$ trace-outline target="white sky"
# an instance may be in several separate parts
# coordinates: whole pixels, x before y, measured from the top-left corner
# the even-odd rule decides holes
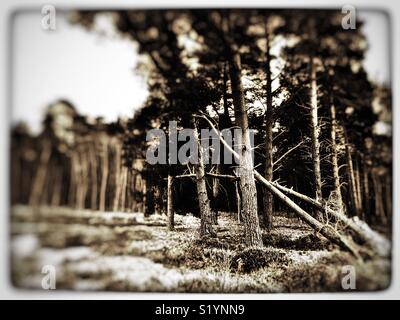
[[[357,17],[365,22],[365,23],[362,29],[367,38],[369,49],[367,50],[364,62],[364,66],[368,73],[371,79],[380,83],[390,83],[390,60],[389,33],[389,21],[387,16],[383,12],[375,11],[357,11]]]
[[[134,44],[128,40],[116,36],[112,38],[89,32],[78,26],[71,26],[63,15],[57,12],[57,29],[53,31],[42,30],[40,12],[22,12],[15,16],[13,23],[12,52],[12,123],[23,120],[37,133],[40,129],[43,113],[48,104],[62,98],[71,101],[80,113],[96,117],[101,115],[108,121],[116,120],[118,116],[132,116],[134,110],[140,107],[146,98],[147,92],[145,81],[134,71],[138,58]],[[370,47],[365,60],[365,66],[372,79],[387,83],[389,79],[388,23],[384,14],[371,12],[356,12],[366,23],[364,28]]]
[[[88,32],[79,26],[69,24],[63,15],[57,12],[56,31],[47,31],[42,29],[40,12],[25,12],[17,15],[14,22],[13,55],[12,118],[13,122],[23,120],[27,122],[34,131],[40,130],[43,113],[48,104],[62,98],[70,100],[80,113],[96,117],[103,116],[107,121],[116,120],[118,116],[132,116],[134,109],[140,107],[147,95],[146,83],[140,76],[136,74],[134,69],[138,60],[134,44],[127,39],[106,37],[92,32]]]

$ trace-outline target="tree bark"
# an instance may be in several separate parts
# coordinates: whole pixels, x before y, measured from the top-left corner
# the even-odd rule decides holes
[[[70,207],[74,207],[75,202],[75,193],[77,182],[77,178],[75,172],[76,171],[75,168],[76,165],[75,154],[73,151],[72,154],[70,156],[70,177],[69,186],[68,199],[68,203]]]
[[[168,226],[168,230],[172,231],[173,229],[174,231],[174,218],[173,199],[173,179],[172,175],[169,174],[168,176],[167,183],[167,206]]]
[[[75,168],[76,170],[75,175],[76,173],[77,179],[77,183],[76,194],[75,198],[76,198],[75,208],[81,209],[82,198],[83,192],[82,193],[83,185],[82,165],[82,160],[79,149],[74,151],[76,154],[76,159],[77,159]]]
[[[126,202],[127,188],[128,172],[128,168],[124,166],[122,169],[122,188],[120,204],[120,210],[125,211],[126,207]]]
[[[330,111],[331,115],[331,158],[333,175],[334,183],[334,187],[335,199],[336,205],[339,211],[344,212],[343,198],[342,198],[340,178],[339,172],[338,159],[337,149],[336,136],[337,129],[336,110],[335,104],[331,101]]]
[[[385,191],[386,211],[386,215],[389,221],[392,221],[392,183],[391,176],[388,171],[385,174]]]
[[[319,135],[320,129],[318,121],[318,103],[317,90],[316,67],[316,57],[311,56],[309,61],[310,83],[310,125],[311,129],[312,151],[313,169],[314,173],[315,193],[315,197],[317,201],[322,201],[322,185],[320,165],[320,146]]]
[[[97,199],[98,187],[97,166],[96,151],[94,142],[89,145],[89,151],[91,174],[91,209],[96,211],[97,207]]]
[[[79,196],[80,200],[79,204],[79,208],[83,209],[85,208],[86,198],[88,187],[88,175],[89,171],[88,166],[88,162],[85,143],[83,143],[82,146],[80,161],[80,167],[81,183],[81,187],[80,191],[81,193]]]
[[[62,183],[63,183],[62,179],[63,175],[62,176],[63,171],[62,167],[60,165],[56,164],[55,163],[54,170],[54,176],[52,189],[50,190],[51,194],[51,206],[56,206],[54,207],[60,206],[61,195],[62,189]]]
[[[121,189],[120,178],[121,180],[121,147],[119,143],[117,142],[115,146],[115,191],[113,205],[113,211],[117,211],[118,209],[119,202]]]
[[[216,225],[218,224],[218,209],[217,205],[218,199],[219,194],[220,182],[218,178],[213,178],[212,193],[213,206],[212,217],[212,223]],[[216,174],[219,174],[220,172],[220,166],[218,163],[216,166]]]
[[[239,168],[240,187],[242,196],[241,200],[242,204],[242,215],[245,232],[245,237],[247,246],[262,246],[261,230],[259,224],[257,205],[257,193],[253,170],[252,149],[248,122],[247,109],[245,103],[244,93],[241,75],[241,58],[236,44],[230,40],[229,33],[229,18],[225,23],[225,34],[229,52],[229,68],[235,117],[235,123],[241,130],[241,136],[239,142],[241,149],[239,160],[240,167]]]
[[[108,142],[106,141],[105,140],[103,148],[102,165],[102,174],[100,190],[99,205],[99,210],[101,211],[105,211],[106,201],[106,192],[107,186],[108,172],[109,170],[108,165],[109,167],[108,160]]]
[[[272,153],[273,149],[273,116],[272,85],[271,61],[270,48],[270,35],[268,29],[268,17],[265,24],[266,50],[266,95],[267,109],[265,115],[265,170],[264,174],[266,179],[269,181],[273,181],[273,157]],[[269,232],[272,228],[273,202],[273,197],[271,193],[267,188],[264,188],[264,193],[263,202],[264,206],[263,210],[264,216],[264,225],[265,229]]]
[[[142,178],[142,210],[145,218],[146,217],[148,216],[148,208],[147,210],[148,204],[148,193],[147,188],[148,188],[147,184],[147,180]]]
[[[356,186],[355,177],[352,158],[350,147],[347,134],[346,128],[343,126],[343,130],[345,139],[345,146],[347,169],[347,173],[349,181],[350,191],[350,195],[353,206],[354,211],[357,216],[360,216],[360,206],[358,202],[358,198]]]
[[[236,196],[237,210],[237,219],[238,223],[241,223],[241,200],[240,195],[238,182],[236,180],[235,185]]]
[[[42,144],[42,148],[39,161],[38,166],[33,183],[32,189],[29,201],[29,205],[35,206],[40,204],[40,197],[42,192],[45,185],[47,167],[50,159],[51,153],[51,146],[50,142],[46,141]]]
[[[210,205],[207,192],[205,176],[205,172],[203,156],[203,150],[199,140],[199,136],[196,121],[195,119],[192,120],[193,128],[194,140],[198,147],[198,160],[194,167],[195,167],[196,181],[198,200],[201,219],[200,232],[200,236],[202,237],[206,235],[216,236],[216,233],[213,228],[212,223],[212,219]]]
[[[372,178],[374,189],[375,209],[376,215],[379,219],[382,224],[385,225],[387,224],[387,219],[384,210],[383,202],[382,197],[382,184],[380,180],[379,174],[375,171],[372,172]]]
[[[365,215],[368,219],[369,222],[371,211],[370,206],[369,177],[369,167],[364,157],[363,166],[363,179],[364,197],[364,201]]]
[[[225,60],[223,68],[223,119],[224,119],[222,128],[228,128],[232,127],[232,122],[229,114],[228,101],[228,69],[229,65]]]
[[[155,208],[154,193],[154,189],[153,187],[154,183],[153,178],[150,174],[146,176],[144,187],[145,186],[144,192],[145,196],[144,205],[145,203],[144,212],[144,216],[147,217],[154,213]]]
[[[363,208],[361,184],[360,173],[360,168],[357,154],[355,157],[355,184],[356,188],[357,200],[359,207],[359,215],[360,219],[365,220],[365,214]]]

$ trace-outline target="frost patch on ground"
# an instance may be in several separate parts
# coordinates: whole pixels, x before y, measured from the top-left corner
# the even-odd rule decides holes
[[[61,265],[66,262],[75,261],[85,259],[92,259],[98,256],[98,254],[88,247],[72,247],[74,248],[60,249],[52,249],[46,248],[39,250],[36,256],[39,264],[44,265],[52,265],[56,267]]]
[[[11,243],[11,247],[12,253],[16,258],[18,258],[22,259],[28,257],[34,253],[39,247],[39,242],[37,236],[36,236],[32,234],[25,234],[27,235],[23,235],[15,236],[13,239]]]

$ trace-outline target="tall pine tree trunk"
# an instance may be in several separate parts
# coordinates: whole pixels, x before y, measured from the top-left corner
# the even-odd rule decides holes
[[[352,157],[347,132],[345,127],[343,125],[343,129],[345,141],[345,146],[347,169],[348,180],[349,180],[350,191],[351,203],[352,201],[354,211],[357,216],[360,216],[360,206],[358,202],[358,197],[356,183],[354,170]]]
[[[81,205],[83,201],[82,199],[83,193],[83,172],[82,174],[83,168],[83,160],[80,153],[79,146],[78,149],[74,152],[76,152],[76,160],[77,158],[75,169],[76,169],[75,174],[77,176],[77,180],[76,197],[75,195],[76,200],[75,204],[75,208],[82,209],[82,205]]]
[[[220,182],[218,178],[213,178],[212,191],[213,210],[212,213],[212,223],[214,224],[218,224],[218,203],[217,205],[218,200],[220,184]],[[219,174],[220,172],[220,164],[217,164],[216,167],[216,174]]]
[[[100,190],[99,205],[99,210],[101,211],[105,211],[106,205],[106,193],[108,176],[109,168],[108,169],[109,164],[108,157],[108,143],[106,140],[104,143],[102,161],[102,174]]]
[[[94,142],[91,142],[89,146],[90,167],[91,171],[91,209],[96,211],[97,207],[97,200],[98,188],[97,165],[96,150]]]
[[[245,96],[241,76],[241,59],[237,45],[231,38],[230,14],[222,19],[222,25],[226,43],[228,50],[227,59],[229,63],[229,72],[231,83],[231,87],[235,117],[235,123],[241,130],[241,134],[238,143],[241,147],[239,160],[240,164],[239,170],[239,182],[241,193],[242,216],[245,232],[245,240],[247,246],[262,246],[262,240],[258,214],[257,201],[257,193],[254,175],[253,171],[254,167],[252,157],[252,148],[250,138],[250,131],[248,121],[247,108],[245,102]]]
[[[121,194],[120,207],[121,211],[125,211],[126,205],[127,184],[128,180],[128,169],[125,165],[123,168],[122,166],[122,178],[121,176],[122,182],[121,181],[122,186],[122,190]]]
[[[241,201],[239,189],[239,184],[236,180],[235,183],[235,187],[236,197],[237,215],[237,219],[238,223],[241,223]]]
[[[29,205],[34,206],[40,204],[41,195],[45,186],[46,178],[46,173],[48,165],[51,155],[51,146],[50,142],[46,141],[42,144],[42,148],[37,169],[33,182],[32,190],[30,196]]]
[[[372,178],[374,189],[375,210],[376,215],[382,224],[385,225],[387,224],[387,218],[385,214],[383,202],[382,188],[382,184],[378,173],[375,169],[372,173]]]
[[[318,121],[318,103],[317,90],[316,67],[316,57],[311,56],[309,61],[310,83],[310,125],[311,129],[312,151],[313,169],[314,175],[315,193],[315,197],[318,202],[322,201],[322,186],[320,164],[320,146],[319,135],[320,129]]]
[[[360,173],[360,169],[358,157],[356,154],[355,159],[355,184],[357,192],[356,191],[357,196],[357,200],[359,207],[359,214],[360,219],[365,220],[365,216],[362,204],[362,195],[361,184]]]
[[[82,184],[82,188],[81,193],[82,191],[81,199],[80,208],[84,209],[86,206],[86,199],[88,188],[89,165],[89,162],[87,158],[87,151],[85,143],[83,143],[81,157],[81,166]]]
[[[224,118],[222,125],[219,129],[223,129],[232,127],[232,122],[229,114],[228,97],[228,80],[229,64],[226,60],[224,63],[223,70],[223,120]]]
[[[202,147],[199,141],[199,136],[196,122],[193,118],[192,122],[194,130],[193,132],[194,136],[194,140],[198,147],[198,160],[195,166],[196,181],[197,191],[198,200],[201,219],[200,232],[200,236],[202,237],[206,235],[217,236],[212,226],[212,219],[210,205],[207,192],[205,176],[204,158],[202,157],[204,156]]]
[[[240,147],[241,145],[240,160],[239,177],[241,193],[242,215],[245,232],[246,244],[249,246],[262,246],[261,230],[259,225],[259,221],[257,207],[257,193],[253,170],[254,169],[252,157],[252,148],[250,140],[250,131],[248,123],[247,109],[245,104],[244,93],[241,76],[241,59],[237,48],[232,48],[231,52],[230,69],[229,67],[231,81],[233,101],[235,113],[235,120],[236,124],[241,130],[241,136],[239,142]]]
[[[77,183],[77,178],[75,172],[76,161],[75,152],[72,152],[71,156],[70,157],[70,170],[69,177],[70,177],[68,193],[68,204],[70,207],[74,207],[75,195],[75,191]]]
[[[113,211],[117,211],[118,209],[119,202],[121,189],[121,185],[120,181],[121,177],[121,147],[119,143],[117,142],[115,146],[115,191],[113,203]]]
[[[270,42],[270,36],[268,30],[268,18],[265,25],[266,41],[266,95],[267,109],[265,115],[265,177],[268,181],[272,182],[273,178],[273,158],[272,154],[273,146],[273,128],[272,91],[271,84],[272,80],[271,67]],[[263,210],[264,216],[264,226],[269,232],[272,228],[273,202],[273,197],[270,191],[269,192],[267,188],[263,188],[263,202],[264,206]]]
[[[55,164],[54,167],[54,174],[53,185],[51,191],[51,203],[50,201],[51,206],[60,206],[61,195],[62,185],[62,175],[63,171],[61,166],[59,164]]]
[[[370,217],[371,210],[370,209],[370,202],[369,183],[369,167],[364,157],[363,162],[363,179],[364,199],[364,204],[366,220],[369,221]]]
[[[339,171],[338,160],[337,147],[336,138],[337,126],[336,113],[336,109],[335,105],[332,100],[330,109],[331,115],[331,157],[334,185],[335,199],[337,208],[342,212],[344,212],[343,200],[341,191],[341,187]]]
[[[147,217],[154,213],[155,208],[154,189],[154,184],[153,177],[147,173],[144,186],[145,201],[144,202],[144,216]]]
[[[174,231],[174,218],[173,199],[173,178],[171,174],[168,174],[167,183],[167,206],[168,226],[168,230],[172,231],[173,229]]]
[[[386,172],[385,175],[385,193],[386,211],[386,215],[389,221],[392,221],[392,181],[391,176],[389,172]]]

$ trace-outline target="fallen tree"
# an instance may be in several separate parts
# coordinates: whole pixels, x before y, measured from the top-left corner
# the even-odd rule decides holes
[[[361,220],[357,217],[351,218],[347,217],[344,213],[337,211],[333,210],[327,206],[325,206],[316,200],[311,198],[292,189],[283,186],[275,182],[271,183],[277,188],[284,192],[312,205],[316,208],[322,211],[327,213],[331,216],[336,220],[341,222],[347,227],[352,230],[355,234],[360,240],[368,245],[374,252],[380,256],[385,257],[391,256],[390,255],[391,246],[389,240],[377,232],[371,229],[365,222]]]
[[[258,171],[254,170],[254,177],[266,187],[272,194],[278,198],[289,207],[305,222],[315,230],[333,243],[336,244],[343,249],[350,252],[357,258],[361,258],[359,251],[361,250],[355,242],[350,238],[345,235],[340,234],[337,230],[330,225],[321,223],[305,211],[281,191],[273,184],[264,178]],[[240,158],[239,154],[224,140],[220,132],[208,118],[206,115],[200,115],[199,117],[207,121],[211,128],[217,135],[224,146],[238,161]]]
[[[305,211],[282,192],[260,174],[256,170],[254,173],[256,179],[263,183],[271,193],[277,197],[288,206],[305,222],[312,227],[312,228],[332,242],[338,245],[345,250],[349,251],[357,257],[360,258],[359,251],[356,244],[349,238],[344,235],[342,235],[334,228],[328,224],[324,224],[320,222]]]

